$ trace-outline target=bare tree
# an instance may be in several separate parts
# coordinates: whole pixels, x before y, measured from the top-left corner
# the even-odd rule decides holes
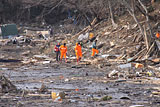
[[[135,21],[138,25],[141,32],[142,36],[139,37],[141,38],[145,41],[146,47],[147,48],[146,55],[147,57],[152,55],[151,53],[155,52],[155,53],[159,52],[159,50],[156,44],[155,39],[153,36],[152,29],[151,25],[150,24],[149,18],[148,11],[144,4],[143,4],[141,0],[138,0],[138,1],[142,7],[145,11],[145,13],[144,13],[146,17],[146,22],[148,26],[150,32],[148,35],[145,25],[143,28],[142,26],[138,20],[135,14],[135,9],[136,5],[135,7],[136,1],[134,0],[132,0],[132,6],[125,0],[120,0],[122,4],[126,7],[131,16],[133,17]],[[140,38],[139,40],[141,40]]]
[[[111,19],[112,24],[115,29],[118,25],[115,23],[115,21],[112,9],[111,2],[112,1],[108,0],[109,7]]]
[[[144,36],[142,37],[145,37],[143,28],[141,24],[139,22],[135,14],[135,9],[134,5],[133,7],[134,3],[133,1],[135,0],[132,1],[132,6],[125,0],[120,0],[122,4],[126,7],[131,16],[133,17],[135,21],[138,25],[142,35]]]

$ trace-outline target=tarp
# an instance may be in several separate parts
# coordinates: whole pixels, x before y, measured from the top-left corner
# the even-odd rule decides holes
[[[16,24],[4,24],[6,25],[2,25],[1,28],[1,35],[4,36],[14,35],[18,35],[18,30],[16,26]]]

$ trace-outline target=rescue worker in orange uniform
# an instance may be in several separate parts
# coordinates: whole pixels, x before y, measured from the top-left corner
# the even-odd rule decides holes
[[[82,53],[81,44],[80,43],[76,43],[75,49],[75,53],[77,58],[77,63],[79,63],[79,61],[80,61],[82,57]]]
[[[156,36],[159,40],[160,36],[160,34],[159,30],[156,34]]]
[[[95,40],[92,45],[92,56],[91,54],[92,57],[96,54],[94,53],[98,54],[99,52],[96,45],[97,41],[98,40]]]
[[[60,58],[61,62],[64,56],[65,59],[65,62],[67,62],[66,56],[67,50],[66,43],[64,43],[64,44],[60,46],[60,50],[61,54]]]

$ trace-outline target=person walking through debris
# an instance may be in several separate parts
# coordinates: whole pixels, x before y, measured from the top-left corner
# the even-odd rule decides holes
[[[67,62],[66,55],[67,51],[67,47],[65,42],[64,44],[60,46],[60,50],[61,54],[60,58],[61,62],[64,56],[65,59],[65,62]]]
[[[76,43],[75,50],[75,52],[77,60],[77,64],[78,64],[82,57],[82,52],[81,45],[78,41],[78,43]]]
[[[56,54],[56,61],[59,61],[60,59],[60,44],[59,42],[56,46],[55,44],[54,50]]]
[[[98,54],[99,52],[96,45],[97,41],[98,40],[95,40],[92,45],[92,56],[91,54],[92,57],[96,54],[94,53]]]
[[[49,30],[51,36],[52,34],[53,36],[53,30],[52,26]]]

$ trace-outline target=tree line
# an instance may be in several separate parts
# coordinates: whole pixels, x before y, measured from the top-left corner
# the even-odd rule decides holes
[[[104,20],[108,19],[114,15],[114,17],[117,17],[123,15],[126,11],[126,4],[122,3],[124,1],[130,3],[134,0],[0,0],[0,15],[1,13],[0,19],[0,23],[19,22],[29,22],[27,23],[35,22],[39,22],[44,21],[50,24],[55,24],[61,22],[64,20],[69,18],[71,23],[77,24],[80,25],[89,25],[94,18],[97,18],[98,21]],[[143,0],[144,3],[148,3],[152,1],[153,3],[153,0]],[[111,12],[112,10],[112,15],[110,14]]]

